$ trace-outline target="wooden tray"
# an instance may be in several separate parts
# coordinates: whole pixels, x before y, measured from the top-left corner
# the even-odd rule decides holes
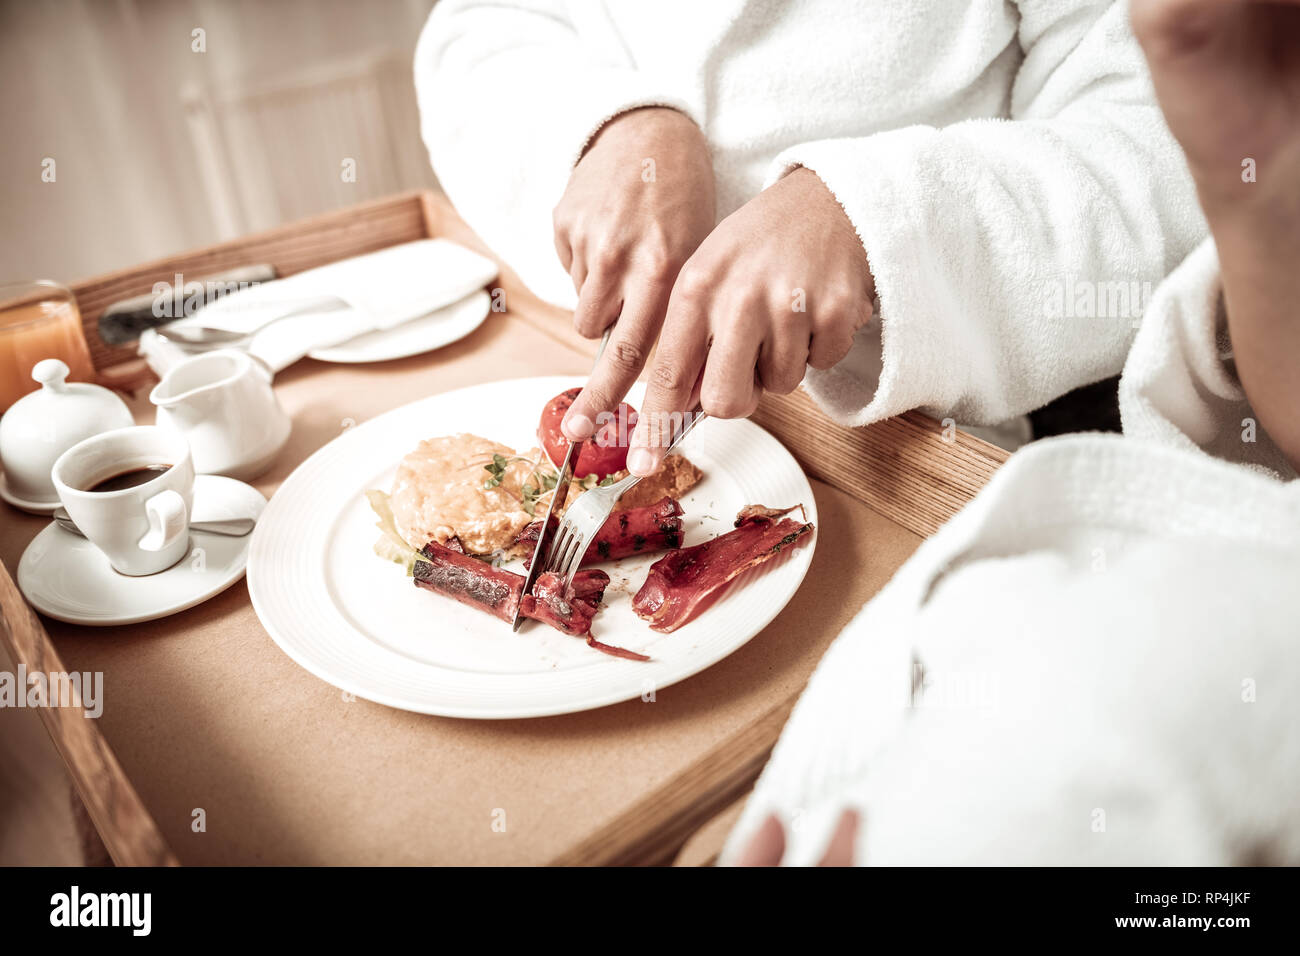
[[[15,659],[30,671],[103,671],[105,709],[97,722],[74,710],[42,709],[41,716],[105,845],[117,864],[230,863],[491,863],[646,864],[671,862],[694,833],[690,856],[707,860],[725,827],[700,828],[747,794],[807,678],[836,633],[921,542],[985,484],[1006,453],[963,433],[945,436],[937,423],[916,413],[858,430],[835,426],[799,393],[765,400],[754,417],[788,446],[812,478],[821,520],[819,545],[807,581],[784,612],[747,646],[705,672],[655,695],[593,712],[527,721],[475,722],[421,716],[351,699],[291,664],[259,626],[242,583],[204,605],[163,620],[128,627],[82,628],[40,618],[25,604],[9,573],[44,521],[8,510],[0,543],[0,629]],[[505,268],[499,281],[506,305],[469,338],[428,355],[372,366],[332,366],[306,360],[280,374],[276,389],[296,425],[274,470],[255,484],[266,495],[306,456],[345,428],[418,396],[510,376],[587,372],[595,345],[573,333],[567,313],[539,301]],[[144,392],[150,374],[130,351],[102,344],[95,329],[104,307],[183,274],[188,280],[254,263],[271,263],[284,276],[349,256],[428,236],[445,236],[487,252],[445,201],[433,193],[415,193],[375,202],[74,284],[95,363],[106,379],[127,390],[138,420],[153,420]],[[193,825],[200,808],[207,828]]]

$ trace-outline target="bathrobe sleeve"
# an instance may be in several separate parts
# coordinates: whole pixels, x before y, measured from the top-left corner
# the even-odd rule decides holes
[[[769,185],[797,165],[813,170],[840,201],[864,244],[879,294],[879,316],[860,332],[848,357],[829,371],[810,370],[804,385],[832,417],[844,424],[861,425],[917,407],[970,424],[991,424],[1034,409],[1073,388],[1119,372],[1138,325],[1144,298],[1206,233],[1184,160],[1156,105],[1139,48],[1128,27],[1127,4],[1073,0],[1020,0],[1018,37],[1024,58],[1011,92],[1007,120],[977,119],[942,127],[914,126],[863,137],[809,142],[783,150],[769,169]]]
[[[592,137],[611,117],[640,106],[675,107],[699,122],[697,106],[675,90],[672,78],[633,67],[605,21],[601,4],[568,4],[555,0],[440,0],[420,37],[415,58],[415,77],[424,140],[440,184],[465,219],[473,223],[488,246],[509,263],[535,262],[537,250],[553,248],[552,210],[561,197],[573,166]],[[521,276],[534,291],[549,301],[573,303],[573,288],[555,283],[566,279],[558,269]]]

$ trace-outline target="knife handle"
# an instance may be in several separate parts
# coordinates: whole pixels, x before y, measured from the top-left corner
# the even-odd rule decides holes
[[[231,291],[275,279],[278,273],[270,264],[257,264],[183,283],[169,285],[166,292],[156,294],[151,292],[114,303],[105,310],[98,321],[98,331],[101,339],[106,345],[119,346],[138,340],[143,331],[157,327],[187,316]],[[203,286],[200,297],[197,285]]]

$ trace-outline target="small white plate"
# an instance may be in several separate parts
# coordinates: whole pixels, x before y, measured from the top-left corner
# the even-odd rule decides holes
[[[122,575],[112,568],[106,556],[87,540],[52,523],[35,537],[23,554],[18,565],[17,582],[22,593],[37,610],[53,618],[70,623],[97,626],[129,624],[156,619],[190,608],[224,591],[244,575],[252,536],[235,537],[192,531],[190,553],[176,565],[158,574],[136,577]],[[194,520],[260,516],[267,500],[251,486],[228,477],[201,475],[194,480]]]
[[[400,566],[377,557],[372,549],[378,533],[364,491],[391,488],[398,461],[424,438],[468,431],[523,450],[533,447],[540,410],[552,396],[582,381],[568,376],[499,381],[423,398],[350,429],[308,458],[281,484],[254,532],[248,572],[249,597],[265,629],[290,658],[323,680],[366,699],[410,711],[465,718],[519,718],[574,712],[632,699],[696,674],[744,645],[776,616],[798,589],[812,557],[816,539],[738,577],[711,607],[673,633],[656,633],[631,610],[632,598],[658,553],[603,565],[612,579],[592,631],[599,641],[649,654],[650,663],[616,659],[544,625],[529,621],[519,633],[492,616],[416,587]],[[805,506],[808,521],[818,521],[812,491],[799,465],[775,438],[750,421],[708,419],[683,441],[682,452],[705,472],[703,481],[683,498],[685,543],[691,546],[732,528],[734,515],[745,505]],[[638,405],[645,389],[638,383],[627,400]]]
[[[39,515],[50,515],[56,510],[60,503],[57,499],[49,503],[33,501],[21,498],[14,494],[9,488],[4,475],[0,472],[0,498],[14,507],[29,513]]]
[[[484,290],[479,290],[456,302],[423,316],[404,322],[391,329],[368,332],[335,346],[312,350],[307,356],[320,361],[350,364],[387,361],[419,354],[448,345],[472,333],[483,323],[490,311],[490,295]]]

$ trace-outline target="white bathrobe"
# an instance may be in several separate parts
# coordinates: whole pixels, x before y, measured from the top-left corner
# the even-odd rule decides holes
[[[788,825],[787,863],[819,860],[842,808],[852,805],[862,814],[856,858],[866,864],[1300,864],[1300,480],[1255,420],[1234,372],[1228,345],[1215,250],[1208,240],[1161,287],[1147,312],[1120,383],[1125,436],[1079,435],[1041,441],[1015,454],[971,504],[924,544],[838,638],[814,673],[730,839],[723,859],[731,861],[766,816],[775,812]]]
[[[1123,3],[1047,0],[666,0],[652,3],[584,0],[440,0],[421,38],[414,61],[424,134],[438,178],[462,215],[540,296],[571,307],[576,295],[554,252],[551,213],[586,142],[610,117],[640,105],[671,105],[689,115],[707,134],[716,175],[719,215],[728,215],[796,164],[812,168],[839,199],[863,241],[878,288],[881,319],[861,331],[851,356],[831,371],[809,373],[808,386],[838,421],[858,425],[917,407],[970,424],[993,424],[1036,408],[1065,391],[1119,372],[1148,292],[1206,235],[1184,162],[1157,109]]]

